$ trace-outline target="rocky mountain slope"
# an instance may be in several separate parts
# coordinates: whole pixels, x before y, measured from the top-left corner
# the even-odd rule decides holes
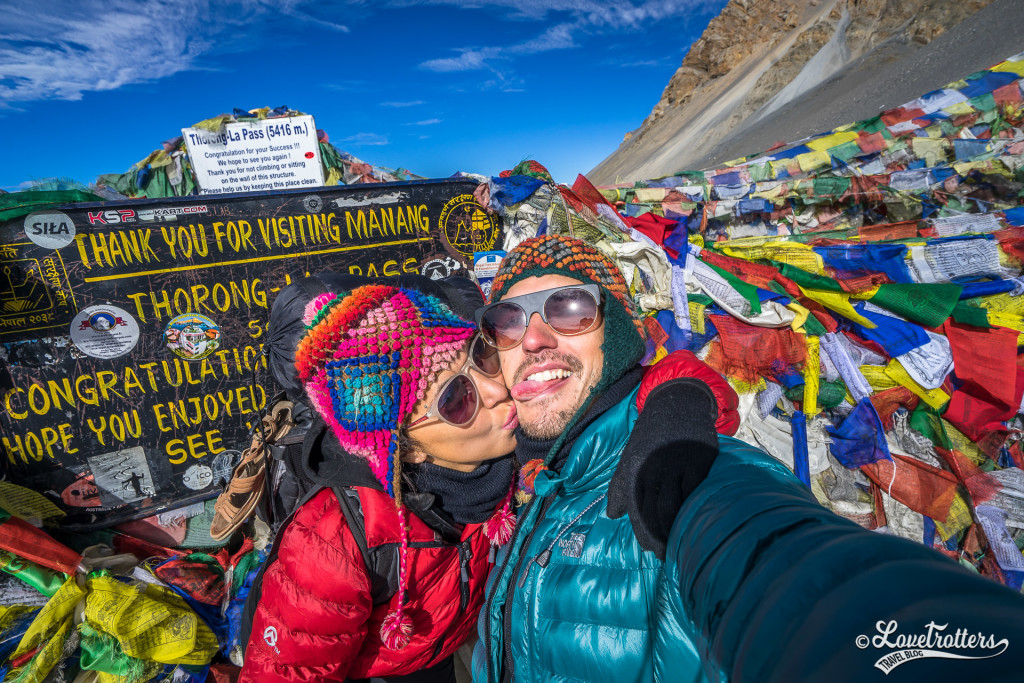
[[[1024,0],[731,0],[691,48],[650,114],[638,129],[627,134],[619,148],[587,175],[594,183],[605,184],[667,175],[683,169],[702,168],[766,149],[778,141],[790,141],[877,113],[1024,50]]]

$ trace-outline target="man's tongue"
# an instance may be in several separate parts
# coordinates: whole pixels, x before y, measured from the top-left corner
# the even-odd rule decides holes
[[[511,389],[511,394],[513,399],[519,401],[526,401],[558,390],[571,376],[566,377],[557,377],[549,379],[543,379],[539,378],[531,379],[526,379],[515,384]]]

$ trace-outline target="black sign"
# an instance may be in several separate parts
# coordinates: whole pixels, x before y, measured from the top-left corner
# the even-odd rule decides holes
[[[44,493],[69,514],[64,523],[71,528],[98,528],[214,497],[246,445],[248,432],[274,391],[262,352],[269,309],[277,291],[297,278],[324,271],[380,276],[421,273],[434,277],[468,274],[473,253],[501,246],[499,225],[472,201],[473,181],[449,180],[261,193],[69,205],[0,224],[0,461],[9,480]]]

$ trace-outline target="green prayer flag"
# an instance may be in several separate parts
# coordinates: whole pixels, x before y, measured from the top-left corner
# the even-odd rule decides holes
[[[782,275],[797,283],[800,286],[810,289],[817,289],[835,292],[845,292],[837,280],[808,272],[790,264],[772,261],[771,260],[770,264],[779,269]]]
[[[953,284],[939,284],[919,283],[917,284],[882,284],[874,296],[870,299],[872,303],[926,327],[933,328],[942,324],[950,315],[958,304],[962,286]]]
[[[820,336],[826,334],[829,330],[817,319],[815,311],[811,311],[811,313],[804,324],[804,328],[807,334],[814,336]]]
[[[821,196],[838,197],[842,195],[849,189],[852,180],[848,177],[823,177],[813,179],[813,191],[815,195]]]
[[[0,570],[17,578],[47,596],[52,597],[60,588],[66,580],[65,575],[41,566],[33,562],[26,560],[7,550],[0,550]]]
[[[951,314],[952,318],[957,322],[970,325],[977,327],[990,328],[993,326],[988,322],[987,310],[966,305],[962,302],[958,302],[954,307]]]
[[[757,287],[745,282],[731,273],[721,268],[709,263],[704,263],[710,267],[720,275],[750,303],[751,311],[752,316],[762,313],[761,303],[757,293]]]
[[[38,211],[62,205],[75,203],[104,201],[102,197],[89,192],[78,190],[40,191],[31,190],[27,191],[0,194],[0,223]]]

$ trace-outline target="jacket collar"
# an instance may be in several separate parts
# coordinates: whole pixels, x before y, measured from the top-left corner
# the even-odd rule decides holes
[[[634,386],[626,396],[591,422],[571,446],[568,456],[559,472],[544,470],[536,478],[535,485],[537,493],[542,496],[552,493],[561,486],[568,493],[591,489],[597,486],[606,485],[611,479],[638,415],[635,402],[639,386]]]

